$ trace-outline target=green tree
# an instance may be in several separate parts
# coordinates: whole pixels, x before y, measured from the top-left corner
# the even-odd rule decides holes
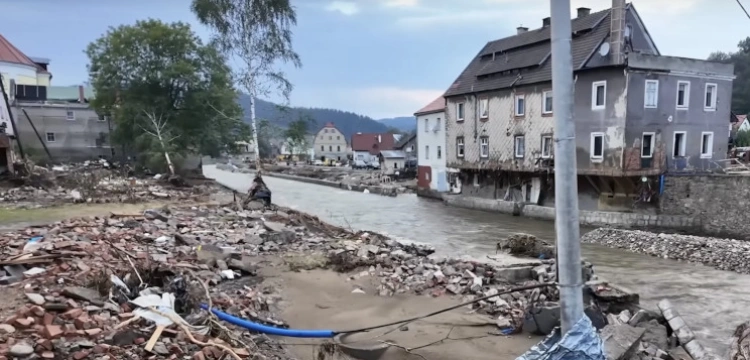
[[[150,19],[135,24],[109,28],[108,32],[90,44],[86,50],[90,62],[88,66],[90,81],[97,95],[92,104],[98,111],[112,115],[114,123],[112,141],[132,151],[136,151],[147,165],[164,167],[169,165],[169,153],[179,158],[191,152],[214,156],[226,151],[236,151],[235,141],[250,138],[249,126],[241,121],[241,109],[236,102],[237,93],[233,88],[230,69],[221,53],[212,45],[204,45],[187,24],[178,22],[169,24]]]
[[[284,132],[285,142],[289,149],[292,156],[300,154],[306,150],[308,146],[307,136],[310,125],[314,123],[314,119],[306,114],[301,114],[299,118],[289,124],[287,129]]]
[[[236,72],[236,79],[242,86],[249,96],[250,116],[256,147],[260,146],[258,139],[259,132],[255,117],[255,99],[260,96],[266,97],[274,91],[279,92],[288,100],[293,87],[282,72],[275,67],[279,63],[291,63],[297,67],[301,66],[301,61],[292,46],[292,27],[296,25],[296,13],[289,0],[193,0],[191,8],[201,22],[214,32],[214,39],[223,53],[234,59],[241,65]],[[258,175],[261,173],[261,163],[258,157],[257,164]],[[255,152],[260,153],[258,148]]]
[[[738,131],[734,140],[735,147],[736,146],[741,147],[745,147],[750,146],[750,131],[748,130],[741,130],[743,131]]]
[[[737,52],[715,52],[709,55],[708,60],[733,64],[736,77],[733,82],[732,110],[739,114],[745,114],[750,113],[750,37],[739,42]]]

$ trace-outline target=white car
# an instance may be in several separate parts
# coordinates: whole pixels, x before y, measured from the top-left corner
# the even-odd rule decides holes
[[[323,165],[323,161],[319,160],[315,160],[313,164],[316,166],[321,166]]]

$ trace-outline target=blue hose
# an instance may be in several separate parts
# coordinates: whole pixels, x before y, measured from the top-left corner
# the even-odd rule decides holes
[[[234,325],[265,334],[297,338],[333,338],[336,334],[336,332],[329,330],[307,330],[285,329],[259,324],[248,320],[242,319],[212,308],[211,310],[219,319]],[[208,311],[208,306],[204,304],[201,304],[201,308]]]

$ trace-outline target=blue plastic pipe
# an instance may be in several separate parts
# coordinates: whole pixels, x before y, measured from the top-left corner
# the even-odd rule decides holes
[[[259,324],[248,320],[242,319],[212,308],[211,310],[219,319],[234,325],[265,334],[297,338],[333,338],[336,334],[336,332],[329,330],[307,330],[285,329]],[[201,308],[208,311],[208,306],[205,304],[201,304]]]

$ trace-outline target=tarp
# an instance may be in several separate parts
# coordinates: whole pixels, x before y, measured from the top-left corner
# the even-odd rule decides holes
[[[565,336],[561,336],[559,327],[555,331],[544,340],[515,360],[605,360],[603,348],[603,344],[588,316],[583,316],[570,330]]]

